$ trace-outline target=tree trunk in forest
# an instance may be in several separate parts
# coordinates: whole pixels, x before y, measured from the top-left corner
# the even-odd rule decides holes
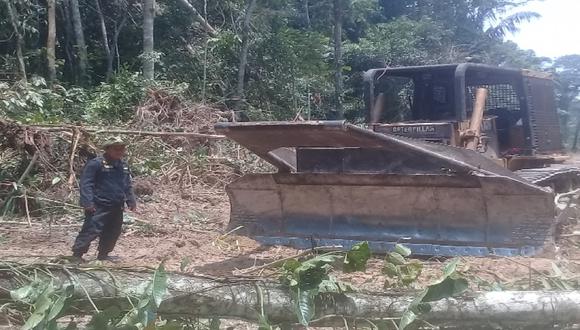
[[[164,296],[158,312],[165,318],[182,317],[243,319],[257,323],[261,304],[269,321],[274,324],[296,323],[295,304],[286,288],[271,282],[230,278],[221,280],[197,276],[189,276],[169,273],[167,283],[168,292]],[[538,329],[548,329],[554,324],[576,324],[580,322],[580,291],[532,291],[528,292],[504,291],[500,292],[475,292],[462,297],[446,299],[431,303],[432,311],[420,317],[433,324],[458,326],[483,325],[493,324],[504,327],[533,325]],[[145,284],[151,280],[152,274],[141,271],[115,270],[82,269],[51,267],[54,284],[74,285],[74,310],[68,313],[93,313],[91,305],[85,303],[87,293],[100,309],[116,305],[125,310],[131,309],[123,292],[130,292],[135,295],[141,294]],[[371,325],[367,322],[401,318],[418,293],[397,293],[392,294],[382,293],[367,294],[361,293],[335,294],[323,294],[316,304],[315,326],[344,325],[344,321],[364,327]],[[14,290],[22,286],[21,278],[7,267],[0,272],[0,287],[9,290]],[[9,292],[0,289],[0,303],[10,299]]]
[[[78,0],[70,0],[70,4],[72,16],[72,21],[76,42],[76,47],[77,49],[80,84],[85,86],[88,82],[88,58],[87,47],[85,41],[82,22]]]
[[[344,117],[342,99],[343,88],[342,75],[342,21],[343,17],[342,0],[334,0],[333,4],[334,20],[334,56],[335,78],[335,110],[337,119],[341,119]]]
[[[197,10],[188,0],[179,0],[179,4],[180,3],[192,13],[193,17],[194,20],[198,22],[209,35],[213,37],[217,37],[218,33]]]
[[[309,0],[304,0],[304,12],[305,16],[306,24],[307,29],[310,30],[311,28],[311,22],[309,10]]]
[[[143,56],[143,75],[145,79],[152,80],[154,79],[154,66],[155,62],[154,47],[154,27],[155,5],[155,0],[143,0]]]
[[[48,23],[47,44],[46,46],[47,50],[47,60],[48,80],[50,87],[56,80],[55,48],[56,42],[56,0],[47,0],[47,19]]]
[[[64,41],[62,44],[64,45],[65,61],[65,66],[68,70],[71,81],[72,80],[78,81],[77,71],[77,67],[75,63],[74,50],[74,33],[72,25],[72,17],[70,7],[70,0],[63,0],[59,8],[61,19],[64,25]]]
[[[240,54],[240,60],[238,70],[238,76],[237,81],[236,94],[234,99],[236,100],[235,107],[235,111],[239,114],[242,108],[244,101],[245,88],[244,84],[245,80],[245,72],[248,60],[247,60],[250,44],[250,33],[251,25],[250,25],[253,12],[256,4],[256,0],[249,0],[248,4],[246,8],[242,30],[242,44]]]
[[[102,36],[103,49],[105,53],[107,66],[106,73],[106,80],[109,81],[112,76],[113,72],[113,64],[114,56],[111,51],[108,38],[106,25],[103,13],[101,7],[100,0],[95,0],[95,7],[99,18],[101,34]]]
[[[117,63],[117,70],[118,70],[121,64],[120,63],[120,57],[118,45],[118,41],[120,33],[124,27],[126,23],[127,19],[127,13],[125,12],[122,19],[120,23],[115,23],[113,36],[112,41],[112,46],[114,50],[113,59],[113,61],[116,57]]]
[[[26,69],[24,57],[23,53],[24,43],[24,39],[19,27],[18,16],[16,9],[13,5],[11,0],[5,0],[6,5],[8,14],[14,33],[16,40],[16,46],[15,44],[17,61],[18,62],[19,74],[20,79],[26,82],[27,80],[26,73]]]

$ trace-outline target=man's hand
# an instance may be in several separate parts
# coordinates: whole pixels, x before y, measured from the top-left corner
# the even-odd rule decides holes
[[[96,210],[95,206],[89,206],[84,208],[85,212],[90,213],[88,214],[92,214],[96,212]]]

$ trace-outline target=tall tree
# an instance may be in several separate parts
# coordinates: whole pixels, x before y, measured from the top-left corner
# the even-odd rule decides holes
[[[116,58],[117,62],[117,68],[121,67],[121,63],[118,43],[119,37],[121,32],[125,26],[127,21],[128,15],[126,8],[123,8],[123,10],[121,18],[119,22],[115,21],[115,23],[113,27],[113,37],[111,41],[111,44],[110,48],[113,48],[113,59]]]
[[[337,118],[342,119],[344,115],[342,100],[343,89],[342,66],[342,32],[343,8],[342,0],[333,0],[333,6],[334,28],[333,34],[334,46],[334,74],[335,94],[334,98],[335,108]]]
[[[100,0],[95,0],[95,6],[99,19],[101,33],[102,39],[102,46],[105,53],[107,67],[106,65],[106,80],[108,81],[112,77],[113,71],[113,67],[114,55],[111,50],[109,45],[109,41],[107,33],[107,29],[102,9],[101,10]]]
[[[56,0],[47,0],[47,19],[48,23],[47,44],[47,61],[48,79],[50,86],[54,83],[56,79],[55,50],[56,38]]]
[[[78,64],[81,84],[87,84],[89,79],[88,74],[88,58],[87,47],[85,41],[81,16],[79,4],[78,0],[70,0],[70,7],[72,14],[72,18],[73,28],[75,36],[78,59]]]
[[[236,98],[235,109],[237,112],[241,111],[242,106],[244,101],[244,96],[245,92],[244,88],[246,69],[248,62],[248,55],[250,44],[250,38],[251,20],[254,9],[256,4],[256,0],[249,0],[246,8],[242,30],[242,44],[239,58],[238,75],[235,100]]]
[[[62,23],[61,27],[65,32],[56,35],[61,37],[61,45],[63,49],[65,62],[63,76],[68,76],[72,80],[78,80],[78,75],[77,73],[78,69],[76,62],[74,47],[75,40],[74,31],[72,24],[72,16],[70,8],[70,0],[62,0],[59,7],[58,5],[60,20]]]
[[[155,6],[155,0],[143,0],[143,60],[143,75],[145,79],[153,80],[154,78],[155,52],[154,54],[154,28]]]
[[[3,0],[6,4],[9,18],[11,24],[13,28],[13,30],[16,40],[15,49],[16,47],[16,55],[18,63],[19,73],[20,79],[26,82],[26,69],[24,57],[23,52],[24,44],[24,40],[23,35],[19,26],[19,21],[18,14],[15,7],[13,5],[12,0]]]

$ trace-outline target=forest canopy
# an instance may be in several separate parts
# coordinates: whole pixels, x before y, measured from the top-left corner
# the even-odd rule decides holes
[[[466,62],[486,63],[500,66],[552,71],[558,76],[559,109],[566,136],[570,125],[574,125],[578,107],[580,55],[565,56],[556,60],[536,56],[533,51],[520,49],[514,42],[504,40],[507,34],[514,33],[526,22],[538,18],[541,14],[522,10],[525,0],[230,0],[0,0],[0,111],[6,116],[29,122],[64,121],[114,122],[128,120],[150,84],[166,87],[194,101],[234,110],[239,118],[249,120],[292,119],[307,112],[310,118],[325,119],[345,118],[355,121],[361,118],[362,100],[362,72],[376,67]]]

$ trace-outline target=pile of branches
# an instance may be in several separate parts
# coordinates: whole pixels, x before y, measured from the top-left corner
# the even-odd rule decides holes
[[[25,126],[19,124],[15,122],[6,121],[0,119],[0,146],[4,149],[8,148],[19,151],[24,151],[28,154],[33,156],[37,151],[49,153],[51,145],[49,136],[44,132]]]
[[[134,118],[130,124],[131,129],[150,131],[179,132],[194,132],[204,134],[215,134],[214,125],[220,121],[227,121],[229,112],[221,110],[210,105],[206,104],[195,103],[185,100],[180,93],[176,93],[173,89],[157,87],[148,89],[145,100],[136,109]],[[198,139],[191,139],[184,136],[169,136],[160,138],[166,143],[172,146],[191,150],[201,147],[207,147],[211,146],[211,142]]]
[[[98,145],[113,135],[121,135],[129,144],[129,162],[135,177],[147,177],[146,181],[177,187],[186,197],[201,192],[221,193],[224,186],[244,173],[260,171],[266,168],[265,163],[248,151],[216,134],[214,128],[215,123],[231,119],[229,112],[207,104],[196,104],[185,99],[182,94],[170,88],[152,87],[143,102],[136,108],[133,120],[123,127],[104,128],[75,125],[29,125],[8,121],[0,121],[0,183],[0,208],[6,205],[7,195],[10,199],[23,197],[24,187],[27,191],[25,202],[14,203],[23,207],[12,208],[10,213],[19,213],[28,217],[41,207],[30,207],[35,201],[28,199],[32,196],[41,197],[45,200],[73,205],[77,204],[78,179],[85,163],[99,153]]]
[[[229,112],[221,110],[210,105],[190,102],[182,99],[182,96],[174,93],[169,89],[157,88],[148,90],[146,99],[141,105],[137,107],[132,125],[133,127],[145,130],[180,131],[195,132],[209,134],[214,134],[214,124],[220,121],[228,120],[230,116]]]
[[[183,190],[202,188],[206,190],[220,189],[233,180],[246,170],[253,171],[266,165],[257,158],[233,143],[223,140],[214,140],[192,139],[187,136],[164,136],[160,138],[133,140],[132,148],[135,154],[144,155],[144,161],[157,158],[161,155],[164,159],[156,160],[158,168],[155,174],[163,183],[179,186]],[[174,132],[192,132],[204,134],[215,134],[214,125],[219,122],[232,120],[231,112],[208,104],[196,103],[186,100],[181,93],[175,92],[175,88],[156,87],[148,89],[146,98],[136,109],[134,118],[130,125],[136,130]]]
[[[112,135],[121,135],[129,144],[129,160],[134,176],[146,176],[148,181],[177,187],[187,195],[191,192],[208,191],[221,192],[222,188],[240,175],[248,164],[259,164],[257,157],[215,134],[213,128],[218,121],[225,120],[224,112],[207,105],[198,105],[184,101],[177,95],[163,89],[151,89],[145,101],[136,110],[134,119],[128,126],[109,129],[71,125],[29,125],[8,121],[0,121],[0,160],[0,170],[2,186],[0,190],[0,207],[5,208],[8,199],[19,199],[10,210],[0,214],[17,213],[29,217],[42,207],[33,205],[37,200],[30,200],[31,196],[41,197],[46,201],[77,205],[78,179],[85,163],[99,153],[98,145]]]
[[[96,149],[90,140],[90,135],[79,130],[51,132],[45,129],[4,120],[0,120],[0,217],[15,213],[26,214],[29,219],[31,215],[39,214],[41,206],[37,197],[47,194],[65,196],[70,195],[71,189],[76,188],[76,177],[83,164],[89,159],[95,156]],[[57,185],[60,181],[68,182],[68,185]]]

